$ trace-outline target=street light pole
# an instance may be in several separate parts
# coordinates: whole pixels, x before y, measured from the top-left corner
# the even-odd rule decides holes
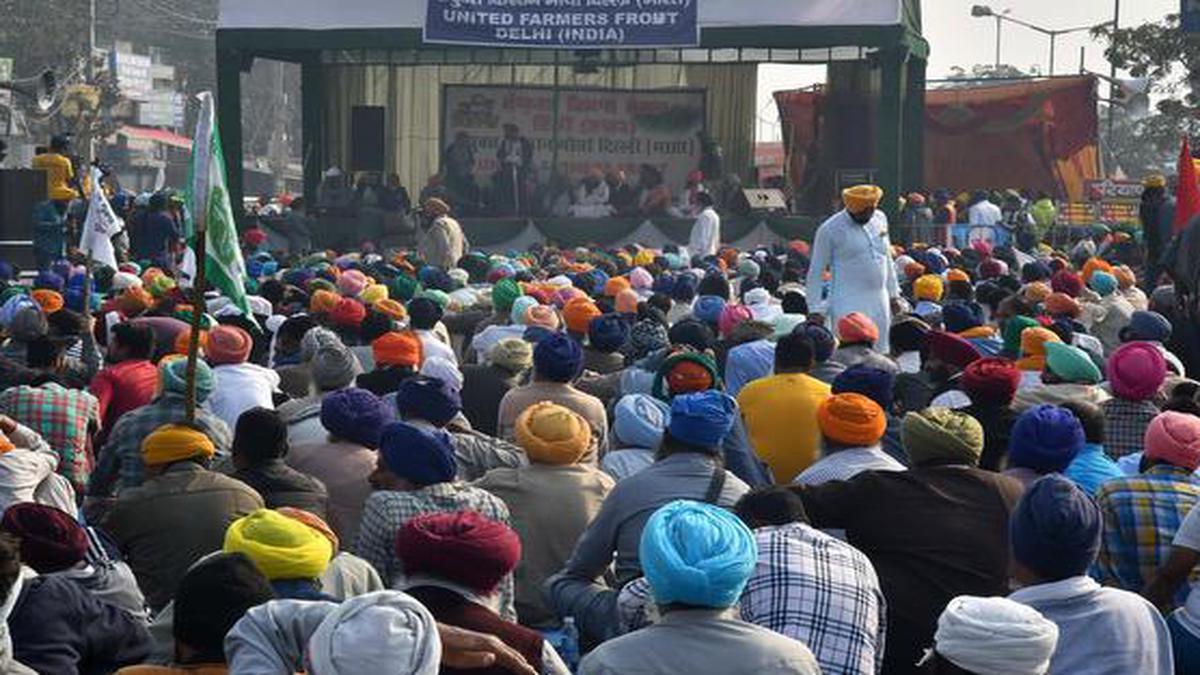
[[[1049,76],[1053,77],[1055,73],[1055,51],[1057,32],[1050,32],[1050,44],[1049,67]]]
[[[996,27],[995,61],[995,66],[997,70],[1001,67],[1001,43],[1002,19],[1001,15],[995,15]]]
[[[1110,58],[1110,94],[1109,98],[1111,102],[1116,99],[1117,91],[1116,77],[1117,73],[1116,63]],[[1113,37],[1114,43],[1116,38],[1116,33],[1120,26],[1120,0],[1114,0]],[[1110,140],[1112,135],[1114,122],[1114,106],[1110,102],[1108,110],[1107,130]]]

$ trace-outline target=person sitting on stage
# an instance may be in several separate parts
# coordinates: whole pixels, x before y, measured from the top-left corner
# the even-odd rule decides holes
[[[574,190],[572,196],[572,203],[569,210],[572,216],[583,218],[600,218],[612,215],[614,210],[610,203],[610,191],[608,183],[604,179],[604,174],[600,168],[594,168],[581,180]]]
[[[640,166],[639,183],[639,211],[641,215],[650,216],[666,216],[671,204],[671,194],[669,188],[664,184],[662,173],[656,168],[648,163]]]

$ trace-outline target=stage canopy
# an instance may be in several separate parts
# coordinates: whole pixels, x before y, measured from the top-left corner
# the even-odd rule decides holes
[[[459,7],[520,12],[531,3],[502,0],[455,4],[439,0],[222,0],[217,35],[219,120],[227,156],[241,155],[241,73],[248,71],[255,57],[292,62],[301,65],[305,186],[311,202],[322,172],[330,166],[350,167],[352,150],[350,122],[354,106],[383,106],[384,172],[395,172],[414,195],[439,168],[444,150],[442,96],[445,85],[537,86],[638,90],[707,89],[704,115],[708,134],[724,147],[726,166],[745,177],[752,176],[758,63],[822,64],[865,61],[878,71],[878,132],[875,137],[879,181],[891,195],[921,182],[921,125],[928,47],[920,32],[920,0],[807,0],[803,2],[747,2],[743,0],[673,0],[663,3],[694,12],[692,43],[663,46],[630,39],[582,49],[562,44],[497,43],[451,44],[443,36],[428,39],[444,17],[427,16],[427,8]],[[240,198],[242,182],[235,167],[230,178],[231,190]],[[617,2],[608,4],[634,6],[645,3]]]

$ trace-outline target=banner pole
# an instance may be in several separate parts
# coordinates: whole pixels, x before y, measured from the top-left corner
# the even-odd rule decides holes
[[[189,424],[194,422],[196,406],[196,374],[202,317],[206,310],[204,294],[206,259],[206,235],[203,220],[199,220],[196,232],[194,249],[197,262],[196,267],[196,275],[193,281],[193,301],[192,318],[188,345],[185,392],[185,402],[186,420]]]

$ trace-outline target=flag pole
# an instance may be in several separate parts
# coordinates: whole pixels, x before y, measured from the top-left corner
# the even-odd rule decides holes
[[[195,256],[197,261],[195,278],[193,280],[193,302],[192,317],[187,356],[185,399],[186,420],[189,424],[194,422],[196,405],[196,374],[202,317],[206,310],[204,293],[206,260],[206,218],[196,219],[196,233],[194,245]]]

